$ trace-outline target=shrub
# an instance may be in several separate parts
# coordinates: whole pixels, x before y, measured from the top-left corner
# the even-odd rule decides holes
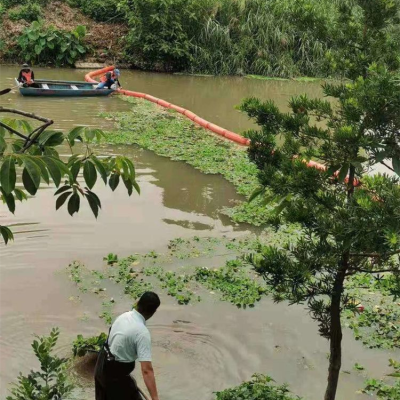
[[[120,7],[126,12],[128,23],[131,29],[126,39],[126,52],[135,58],[139,58],[141,64],[147,68],[169,70],[181,70],[188,67],[192,58],[192,41],[199,33],[211,11],[210,8],[213,2],[209,0],[146,0],[123,0]]]
[[[66,369],[68,359],[62,358],[51,355],[57,342],[59,334],[59,330],[55,327],[48,337],[39,337],[32,343],[32,347],[36,356],[40,363],[41,371],[32,371],[26,376],[19,374],[18,381],[11,390],[11,396],[7,396],[7,400],[37,399],[44,400],[63,399],[71,393],[73,386],[68,383]]]
[[[31,2],[31,0],[0,0],[0,5],[1,7],[1,3],[5,9],[10,9],[14,7],[26,5],[29,5]],[[35,0],[34,3],[38,3],[39,5],[43,6],[47,5],[50,1],[51,0]]]
[[[55,29],[53,26],[45,27],[36,21],[23,31],[18,40],[18,44],[20,55],[25,61],[33,63],[52,63],[58,65],[73,65],[76,60],[86,53],[87,49],[83,43],[83,39],[86,33],[86,28],[83,26],[79,26],[72,32]]]
[[[79,8],[83,14],[87,15],[96,21],[101,22],[107,22],[111,21],[114,22],[123,20],[124,13],[119,9],[117,0],[67,0],[68,4],[72,7]]]
[[[40,5],[36,3],[27,3],[29,4],[22,5],[9,11],[8,15],[10,20],[15,21],[20,20],[24,20],[30,22],[31,22],[39,20],[42,15],[42,9]]]
[[[251,381],[245,382],[236,387],[219,392],[217,392],[215,400],[293,400],[295,399],[302,400],[298,397],[292,397],[289,392],[286,385],[280,386],[273,385],[273,379],[267,376],[256,374],[253,376]]]

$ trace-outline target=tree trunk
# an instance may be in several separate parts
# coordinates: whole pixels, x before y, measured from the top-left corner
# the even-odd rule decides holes
[[[343,284],[348,263],[347,257],[342,262],[342,266],[337,275],[335,280],[331,302],[331,310],[330,314],[331,318],[330,331],[330,353],[329,366],[328,383],[325,395],[324,400],[335,400],[341,366],[342,350],[341,346],[342,338],[342,331],[340,315],[341,313],[341,298],[343,290]]]

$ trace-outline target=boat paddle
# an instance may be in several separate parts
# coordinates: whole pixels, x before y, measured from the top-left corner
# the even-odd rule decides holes
[[[10,92],[13,88],[8,88],[0,91],[0,96],[3,95],[4,95]]]

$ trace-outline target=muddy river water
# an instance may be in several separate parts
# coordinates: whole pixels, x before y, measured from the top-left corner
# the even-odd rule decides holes
[[[97,221],[85,206],[79,214],[71,218],[65,209],[56,212],[53,191],[44,186],[31,201],[17,205],[15,216],[9,214],[4,205],[0,205],[0,223],[14,225],[15,241],[7,246],[0,244],[0,364],[0,398],[5,398],[9,383],[15,380],[19,371],[26,372],[37,366],[30,347],[33,333],[46,335],[54,325],[61,328],[59,353],[66,352],[76,334],[93,335],[105,329],[103,321],[84,304],[72,304],[70,298],[78,292],[63,271],[70,261],[79,259],[93,269],[101,266],[103,256],[111,252],[124,256],[137,252],[163,251],[169,240],[177,237],[208,236],[240,236],[248,231],[248,227],[234,224],[218,210],[240,199],[233,186],[219,176],[204,175],[184,163],[171,161],[134,146],[115,146],[104,145],[101,150],[106,154],[123,154],[134,159],[142,192],[129,198],[122,188],[114,193],[99,184],[95,188],[104,206]],[[294,392],[310,400],[317,400],[323,397],[327,364],[328,343],[318,336],[316,326],[302,307],[289,307],[285,304],[276,305],[264,298],[254,309],[240,310],[229,304],[210,299],[190,306],[180,306],[164,295],[162,308],[148,324],[154,340],[154,359],[161,400],[211,400],[213,391],[236,385],[256,372],[272,375],[279,383],[288,382]],[[290,96],[304,92],[314,95],[320,94],[319,84],[231,78],[194,77],[123,71],[121,81],[125,88],[149,93],[180,105],[215,123],[238,132],[252,127],[247,118],[234,108],[244,96],[253,96],[274,100],[284,107]],[[66,130],[77,125],[90,125],[112,130],[111,122],[99,117],[97,113],[128,110],[130,106],[116,97],[87,99],[81,98],[62,99],[24,98],[14,91],[0,98],[0,105],[22,109],[53,118],[56,128]],[[356,362],[364,366],[371,375],[379,377],[387,370],[387,359],[396,355],[384,351],[366,350],[345,331],[343,369],[352,372],[342,374],[338,400],[363,399],[356,391],[362,387],[364,377],[351,369]],[[38,69],[34,70],[37,78],[81,80],[86,70]],[[0,66],[0,88],[11,87],[18,68]]]

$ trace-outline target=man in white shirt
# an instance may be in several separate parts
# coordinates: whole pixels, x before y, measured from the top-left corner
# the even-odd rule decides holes
[[[95,377],[96,400],[141,400],[142,398],[139,393],[135,381],[129,376],[135,367],[135,361],[138,360],[141,364],[142,375],[152,400],[159,400],[152,364],[151,349],[151,337],[145,322],[153,316],[160,304],[160,300],[157,294],[153,292],[147,292],[142,295],[134,309],[119,316],[112,325],[107,341],[100,353],[96,364]]]

